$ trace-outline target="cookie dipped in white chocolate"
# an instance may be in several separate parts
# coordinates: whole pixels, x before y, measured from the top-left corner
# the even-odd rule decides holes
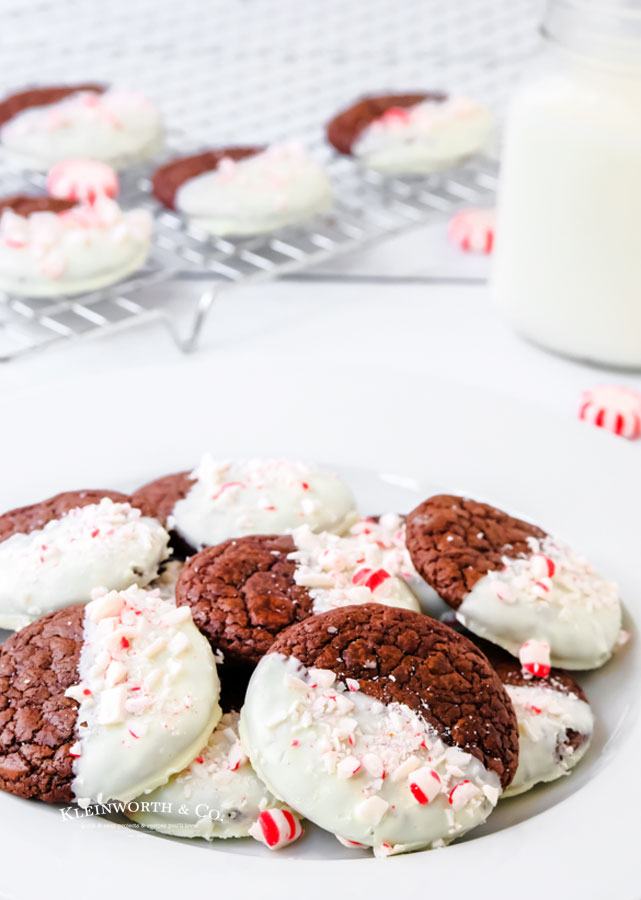
[[[150,829],[179,837],[212,839],[247,837],[262,811],[279,807],[279,803],[254,772],[238,737],[238,712],[231,712],[223,715],[210,737],[207,744],[187,768],[170,778],[168,782],[150,793],[142,795],[130,805],[127,813],[131,819]]]
[[[0,150],[4,158],[14,166],[45,172],[54,164],[66,159],[82,158],[101,161],[120,169],[150,158],[157,153],[163,143],[163,128],[159,113],[150,101],[139,93],[114,89],[109,89],[102,93],[91,91],[78,91],[55,103],[25,108],[7,121],[0,129]]]
[[[254,534],[280,534],[306,523],[314,531],[326,530],[343,533],[356,519],[353,497],[348,487],[334,474],[302,463],[285,460],[216,460],[206,454],[190,476],[194,481],[187,495],[176,503],[167,526],[176,530],[187,543],[196,549],[212,546],[230,538]]]
[[[72,295],[96,290],[121,280],[141,267],[149,253],[151,238],[151,218],[145,210],[122,211],[115,201],[101,195],[93,204],[78,205],[61,213],[47,212],[34,212],[27,216],[20,215],[10,209],[4,209],[0,217],[0,290],[15,294],[42,297]]]
[[[71,751],[75,759],[73,789],[78,805],[115,800],[127,802],[162,785],[175,773],[185,768],[205,745],[221,714],[218,700],[220,687],[214,658],[208,643],[195,628],[188,607],[177,608],[154,592],[132,587],[122,592],[97,590],[85,611],[83,644],[78,668],[79,682],[65,692],[78,702],[78,740]]]
[[[529,556],[503,557],[503,569],[491,571],[477,581],[463,599],[456,612],[456,618],[472,632],[502,647],[516,657],[525,642],[533,640],[544,642],[549,645],[551,665],[569,669],[591,669],[602,665],[611,657],[621,626],[621,607],[617,585],[601,577],[585,559],[557,538],[546,536],[542,539],[527,537],[531,552]]]
[[[133,584],[144,586],[156,577],[159,565],[168,555],[169,535],[157,520],[143,516],[127,503],[118,503],[105,496],[97,503],[71,509],[60,517],[51,520],[41,528],[25,533],[15,533],[0,543],[0,627],[17,629],[45,614],[71,604],[87,602],[94,588],[101,585],[111,590],[122,590]]]
[[[330,182],[323,168],[310,157],[301,145],[293,142],[288,144],[274,145],[245,158],[235,161],[228,157],[222,159],[216,168],[188,179],[177,190],[174,203],[176,209],[190,218],[193,224],[211,233],[222,235],[246,235],[267,232],[311,217],[326,210],[330,206],[332,198]]]
[[[392,107],[382,116],[374,120],[361,131],[351,148],[351,153],[369,167],[389,174],[427,174],[455,164],[466,157],[486,149],[492,137],[493,120],[489,110],[469,97],[452,97],[443,99],[428,99],[408,108]]]
[[[343,537],[327,532],[314,533],[306,524],[294,530],[291,535],[298,550],[289,556],[297,563],[294,578],[297,585],[307,588],[313,600],[313,613],[317,614],[342,606],[372,602],[421,611],[418,602],[401,573],[404,565],[404,558],[398,547],[384,545],[380,542],[370,540],[368,534],[349,535]]]
[[[570,772],[586,753],[594,730],[594,718],[589,704],[576,693],[556,689],[553,680],[533,678],[530,684],[505,686],[516,712],[519,730],[519,764],[513,781],[502,795],[506,797],[525,792],[538,783],[550,782]]]
[[[255,770],[275,794],[307,818],[345,840],[373,847],[378,856],[443,845],[486,820],[501,793],[499,778],[471,754],[445,745],[433,727],[419,714],[402,703],[383,704],[361,691],[359,682],[348,678],[346,687],[331,671],[304,667],[295,657],[272,652],[263,658],[252,676],[241,715],[240,734]]]

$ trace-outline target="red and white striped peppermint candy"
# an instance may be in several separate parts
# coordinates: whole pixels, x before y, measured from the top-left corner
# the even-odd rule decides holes
[[[449,220],[448,235],[451,241],[467,252],[486,254],[491,254],[494,245],[495,231],[495,213],[493,209],[471,208],[457,213]]]
[[[521,645],[519,652],[519,660],[523,669],[536,677],[545,678],[550,674],[551,665],[550,658],[550,648],[547,642],[535,640],[530,640]]]
[[[256,822],[249,829],[250,835],[273,850],[280,849],[297,840],[303,833],[303,829],[297,817],[287,810],[272,809],[261,812]]]
[[[46,185],[50,195],[57,198],[93,204],[99,196],[104,196],[114,199],[119,193],[119,181],[116,172],[109,166],[104,163],[96,161],[79,159],[63,160],[53,166],[48,175]]]
[[[607,385],[602,385],[582,393],[579,400],[578,415],[580,419],[631,440],[641,437],[641,393],[623,386]]]

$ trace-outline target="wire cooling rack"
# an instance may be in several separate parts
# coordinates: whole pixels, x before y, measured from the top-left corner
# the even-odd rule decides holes
[[[469,94],[488,104],[500,118],[508,90],[525,59],[536,50],[540,0],[328,0],[181,0],[180,4],[148,0],[116,0],[98,7],[93,0],[4,0],[0,41],[3,63],[0,88],[4,94],[26,85],[97,80],[143,90],[162,108],[169,129],[166,158],[228,143],[266,143],[295,137],[302,139],[331,176],[336,200],[328,214],[263,236],[239,239],[213,238],[155,203],[148,190],[152,166],[124,174],[121,205],[147,207],[154,216],[154,244],[147,265],[134,276],[110,288],[72,298],[45,299],[0,295],[0,362],[71,339],[85,338],[152,320],[163,320],[183,351],[194,349],[204,320],[219,291],[299,271],[382,238],[447,215],[459,206],[491,204],[496,184],[496,161],[481,156],[445,173],[420,179],[386,178],[332,153],[324,141],[323,124],[339,109],[365,92],[426,88]],[[203,292],[179,318],[158,300],[154,285],[186,276],[202,280]],[[16,172],[0,164],[0,196],[43,185],[43,177]]]

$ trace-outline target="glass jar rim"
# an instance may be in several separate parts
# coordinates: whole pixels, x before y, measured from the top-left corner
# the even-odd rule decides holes
[[[641,5],[638,0],[548,0],[546,11],[541,28],[544,37],[567,50],[575,52],[592,61],[618,68],[641,68]]]

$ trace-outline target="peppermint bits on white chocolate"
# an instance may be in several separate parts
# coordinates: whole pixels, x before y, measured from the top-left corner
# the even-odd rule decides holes
[[[451,841],[486,819],[516,770],[518,738],[514,714],[506,694],[486,659],[469,641],[442,624],[412,611],[375,604],[338,608],[303,621],[282,634],[256,668],[249,685],[240,723],[241,738],[256,771],[284,802],[350,846],[367,845],[383,856]],[[471,713],[462,721],[456,711],[463,704]]]
[[[516,518],[492,506],[454,495],[440,495],[427,499],[408,515],[406,527],[408,548],[416,569],[456,612],[457,620],[472,632],[504,648],[516,658],[524,653],[525,665],[532,667],[532,674],[547,674],[550,665],[571,669],[591,669],[603,665],[612,655],[621,626],[621,606],[617,586],[598,574],[588,561],[562,541],[532,524]]]

